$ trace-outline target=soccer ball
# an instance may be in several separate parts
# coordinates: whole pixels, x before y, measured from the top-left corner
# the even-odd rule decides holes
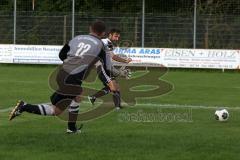
[[[229,117],[229,114],[227,110],[226,109],[222,109],[220,110],[216,110],[215,113],[215,119],[219,121],[227,121]]]

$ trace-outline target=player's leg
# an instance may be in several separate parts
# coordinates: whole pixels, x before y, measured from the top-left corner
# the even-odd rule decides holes
[[[24,112],[25,112],[41,115],[51,115],[51,116],[55,115],[55,106],[47,104],[28,104],[23,101],[19,101],[15,107],[11,112],[9,116],[9,120],[11,120],[15,118],[15,117],[20,115]]]
[[[120,89],[119,85],[115,79],[113,79],[109,84],[109,88],[110,88],[113,95],[113,101],[116,108],[116,109],[120,109],[122,108],[121,105],[121,100]]]
[[[97,69],[98,77],[102,82],[104,86],[102,89],[93,94],[88,97],[91,103],[94,104],[94,103],[96,99],[105,95],[106,95],[111,92],[110,88],[109,88],[108,84],[111,80],[111,79],[106,73],[102,66],[98,66]]]
[[[103,87],[103,88],[92,95],[91,94],[88,98],[93,105],[94,103],[96,100],[96,99],[106,95],[111,92],[110,88],[107,86]]]
[[[61,114],[68,105],[68,104],[72,97],[70,96],[66,96],[58,94],[56,92],[51,96],[51,100],[52,104],[32,104],[26,103],[23,101],[19,101],[15,107],[11,112],[9,118],[9,120],[11,120],[17,116],[21,115],[24,112],[26,112],[39,115],[49,116],[53,116]]]
[[[81,96],[76,96],[72,101],[70,105],[69,106],[68,110],[69,114],[68,121],[68,126],[67,133],[81,132],[80,131],[81,128],[78,129],[76,123],[78,117],[79,107],[81,99]]]
[[[24,112],[27,112],[40,115],[56,115],[54,114],[55,106],[50,105],[46,104],[42,104],[36,105],[28,104],[23,101],[18,101],[17,105],[14,108],[11,112],[9,116],[9,120],[11,120],[15,118],[15,117],[20,115]]]
[[[96,99],[97,98],[101,97],[111,92],[113,93],[113,101],[116,108],[117,109],[121,109],[121,104],[120,89],[119,85],[115,79],[114,78],[110,78],[105,74],[103,73],[105,72],[100,72],[99,77],[99,78],[103,83],[105,86],[104,88],[94,94],[88,97],[90,101],[93,105]]]
[[[81,72],[74,74],[69,74],[67,73],[63,70],[61,75],[60,73],[57,80],[59,87],[60,94],[61,93],[65,94],[70,95],[68,94],[73,95],[70,97],[70,101],[65,101],[65,103],[57,105],[59,109],[60,108],[63,107],[63,108],[67,106],[68,108],[69,115],[68,118],[68,122],[67,133],[76,133],[80,132],[80,129],[77,128],[76,123],[78,115],[79,110],[80,98],[82,93],[82,89],[81,84],[82,84],[82,80],[84,76],[87,71],[85,70]]]
[[[55,113],[56,111],[56,115],[60,114],[68,107],[69,116],[68,117],[68,122],[67,133],[75,133],[80,132],[80,129],[82,128],[77,128],[76,122],[77,120],[79,109],[80,100],[81,96],[64,96],[57,94],[56,94],[51,97],[51,99],[52,103],[56,106]]]

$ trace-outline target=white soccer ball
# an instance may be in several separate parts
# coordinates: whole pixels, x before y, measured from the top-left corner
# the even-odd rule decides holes
[[[225,109],[219,109],[221,110],[216,110],[215,113],[215,119],[219,121],[227,121],[229,117],[229,114],[227,110]]]

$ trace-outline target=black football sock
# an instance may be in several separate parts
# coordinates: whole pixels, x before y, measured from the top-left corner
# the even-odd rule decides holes
[[[30,104],[26,104],[22,106],[20,112],[22,112],[27,111],[25,112],[41,115],[54,115],[54,110],[52,106],[50,105],[44,104],[34,105]]]
[[[113,100],[115,107],[121,107],[121,100],[120,95],[120,91],[114,91],[113,94]]]
[[[79,109],[79,103],[78,103],[73,100],[69,107],[68,111],[69,111],[68,127],[68,129],[73,130],[71,131],[75,131],[77,130],[76,123],[78,115]]]
[[[102,96],[106,95],[111,92],[110,88],[107,86],[106,86],[99,91],[92,95],[91,97],[96,98],[102,97]]]

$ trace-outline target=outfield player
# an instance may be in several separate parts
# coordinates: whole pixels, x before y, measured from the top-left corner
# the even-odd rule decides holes
[[[124,63],[128,63],[132,61],[132,59],[130,58],[122,58],[118,56],[113,53],[113,44],[117,42],[119,40],[120,36],[120,30],[116,29],[111,29],[109,33],[108,38],[102,40],[104,44],[107,57],[107,58],[106,62],[108,67],[110,67],[111,68],[106,68],[107,70],[104,70],[103,66],[99,63],[97,67],[98,75],[100,80],[101,80],[105,87],[96,93],[90,96],[89,97],[90,102],[93,104],[94,104],[95,100],[100,97],[105,95],[111,92],[113,93],[113,101],[116,108],[116,109],[120,109],[121,107],[121,101],[119,84],[117,83],[116,79],[116,72],[119,72],[117,75],[122,75],[129,76],[126,74],[128,74],[127,70],[123,71],[119,70],[121,71],[116,70],[112,65],[111,59],[115,60],[116,61]],[[111,81],[113,83],[108,83]]]
[[[101,21],[95,21],[90,27],[90,35],[80,35],[73,38],[68,44],[64,46],[60,53],[60,58],[63,55],[68,55],[62,58],[63,64],[59,68],[56,78],[56,82],[58,85],[58,89],[54,92],[50,98],[52,104],[40,104],[36,105],[30,104],[20,101],[12,111],[10,114],[9,120],[11,120],[17,116],[21,115],[23,112],[27,112],[42,115],[60,115],[68,107],[69,115],[67,133],[75,133],[81,131],[77,128],[76,123],[82,90],[81,86],[82,82],[87,76],[90,70],[94,65],[97,61],[101,60],[103,65],[104,70],[106,67],[106,55],[104,50],[104,46],[101,39],[105,34],[105,24]],[[110,84],[112,83],[110,80]]]

